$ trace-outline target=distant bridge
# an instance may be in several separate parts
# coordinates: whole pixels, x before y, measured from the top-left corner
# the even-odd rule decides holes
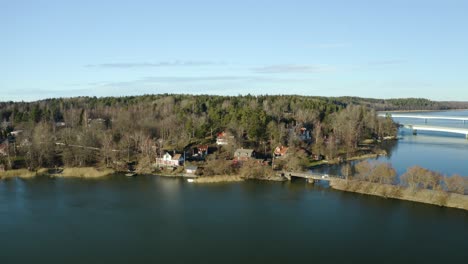
[[[405,124],[407,125],[403,125],[403,127],[411,129],[416,136],[417,132],[418,131],[422,131],[441,132],[452,133],[459,134],[463,134],[468,140],[468,129],[466,128],[443,127],[439,126],[416,125],[410,124]]]
[[[419,119],[424,119],[427,124],[427,120],[431,120],[429,119],[436,120],[446,120],[463,121],[464,125],[468,120],[468,117],[456,116],[439,116],[419,115],[415,115],[397,114],[391,114],[389,115],[393,118],[400,118]],[[380,113],[379,115],[380,117],[384,117],[388,115],[385,113]]]

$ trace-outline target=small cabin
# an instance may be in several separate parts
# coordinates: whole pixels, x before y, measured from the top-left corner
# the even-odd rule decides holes
[[[255,151],[252,149],[237,149],[234,154],[234,159],[238,161],[242,161],[249,160],[253,158],[255,158]]]

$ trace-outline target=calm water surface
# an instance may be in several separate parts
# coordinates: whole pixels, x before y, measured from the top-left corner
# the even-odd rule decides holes
[[[128,178],[124,176],[114,176],[100,180],[62,179],[40,178],[29,180],[13,179],[0,182],[0,263],[322,263],[326,262],[343,263],[465,263],[468,256],[468,213],[464,211],[335,191],[324,186],[307,184],[301,180],[283,183],[261,182],[250,182],[231,184],[197,185],[187,183],[181,180],[147,176]],[[406,167],[417,164],[449,174],[454,173],[468,174],[467,141],[462,137],[446,135],[440,137],[429,134],[413,136],[405,132],[403,140],[394,146],[389,146],[392,150],[389,159],[401,173]]]
[[[438,171],[446,175],[458,174],[468,177],[468,141],[464,135],[436,132],[419,131],[417,135],[413,135],[411,130],[407,129],[402,129],[398,132],[401,138],[398,142],[388,142],[385,147],[388,153],[388,157],[379,157],[377,160],[384,162],[390,162],[401,176],[409,167],[417,165],[431,170]],[[468,128],[468,122],[465,124],[461,121],[429,120],[427,125],[450,127],[459,127]],[[468,117],[468,110],[462,111],[429,112],[419,113],[409,113],[412,115],[427,115],[464,116]],[[341,174],[340,170],[341,166],[331,166],[313,169],[314,172],[321,172],[333,174]],[[398,118],[397,121],[403,124],[424,124],[424,120],[416,119],[412,119]]]

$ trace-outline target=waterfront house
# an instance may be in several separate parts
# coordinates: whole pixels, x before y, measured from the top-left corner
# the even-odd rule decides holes
[[[287,154],[288,148],[289,147],[281,146],[283,145],[276,147],[274,151],[274,153],[275,157],[279,157],[284,156]]]
[[[159,167],[163,166],[164,167],[177,167],[182,165],[184,161],[184,160],[181,154],[176,154],[172,155],[167,152],[162,156],[164,157],[160,158],[156,158],[156,165]]]
[[[255,158],[255,151],[252,149],[237,149],[234,154],[234,159],[238,161],[244,161],[249,160],[253,158]]]
[[[234,137],[230,133],[226,132],[223,131],[223,132],[218,133],[217,136],[216,144],[219,145],[227,145],[231,142]]]

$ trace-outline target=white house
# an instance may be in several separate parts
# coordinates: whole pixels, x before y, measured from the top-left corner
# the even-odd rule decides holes
[[[176,154],[172,156],[172,155],[167,152],[162,156],[164,157],[160,158],[156,158],[156,165],[158,166],[177,167],[183,164],[184,160],[181,154]]]

